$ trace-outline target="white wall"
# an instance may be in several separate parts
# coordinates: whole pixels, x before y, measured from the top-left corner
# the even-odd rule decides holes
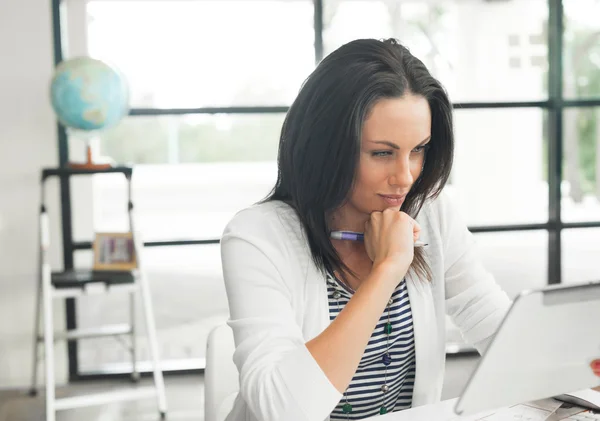
[[[36,279],[37,239],[37,212],[39,205],[39,174],[42,167],[56,166],[58,158],[55,122],[48,100],[48,85],[53,67],[50,1],[28,0],[1,0],[0,5],[0,56],[2,60],[0,67],[0,388],[27,386],[31,370],[34,303]],[[59,200],[57,181],[48,182],[48,203],[51,213],[52,238],[55,246],[52,256],[53,264],[60,265]],[[57,381],[64,382],[66,361],[64,346],[56,346]],[[64,317],[60,304],[54,313],[58,328],[62,327]]]

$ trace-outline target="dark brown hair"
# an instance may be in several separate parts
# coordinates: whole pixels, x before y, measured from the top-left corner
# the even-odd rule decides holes
[[[352,190],[359,159],[363,123],[376,102],[385,98],[399,98],[408,93],[424,97],[428,102],[431,113],[431,139],[421,175],[414,183],[400,210],[416,218],[426,200],[438,196],[450,176],[454,148],[452,106],[444,88],[429,72],[425,65],[396,40],[361,39],[347,43],[324,58],[304,83],[297,97],[291,106],[283,124],[278,151],[278,179],[273,189],[264,201],[281,200],[295,209],[306,233],[314,262],[323,271],[352,272],[341,260],[330,239],[327,223],[328,215],[346,202]],[[411,267],[420,278],[431,280],[432,275],[421,248],[416,248]]]

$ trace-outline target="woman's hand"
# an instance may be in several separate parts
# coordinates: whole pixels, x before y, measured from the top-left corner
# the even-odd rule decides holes
[[[593,371],[596,376],[600,377],[600,359],[596,359],[590,363],[590,367],[591,367]]]
[[[399,211],[399,208],[389,208],[381,212],[373,212],[370,218],[365,224],[365,234],[364,241],[367,254],[372,261],[374,269],[380,267],[390,271],[392,276],[396,279],[405,275],[414,257],[414,243],[420,236],[420,225],[406,213]]]

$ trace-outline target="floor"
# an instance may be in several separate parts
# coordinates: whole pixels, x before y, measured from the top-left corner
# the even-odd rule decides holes
[[[202,375],[171,375],[165,377],[168,404],[169,408],[167,417],[168,421],[202,421],[204,417],[204,383]],[[159,421],[155,400],[140,400],[137,401],[62,411],[58,412],[56,421]],[[18,390],[0,390],[0,421],[44,421],[44,400],[43,393],[34,398],[28,396],[26,391]],[[448,357],[442,399],[448,399],[458,396],[478,360],[476,356]],[[57,397],[69,396],[97,391],[116,390],[120,388],[128,388],[132,386],[127,380],[119,380],[73,384],[57,390]],[[151,380],[143,379],[139,385],[151,385]]]

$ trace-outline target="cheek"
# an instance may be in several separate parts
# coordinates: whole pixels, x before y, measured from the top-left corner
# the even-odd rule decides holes
[[[358,169],[353,191],[352,192],[351,197],[356,200],[361,201],[372,194],[373,192],[378,190],[382,180],[385,181],[386,177],[381,167],[367,161],[368,162],[361,162]]]
[[[411,174],[414,181],[419,177],[422,171],[424,163],[424,155],[419,157],[411,160],[410,169]]]
[[[372,162],[365,162],[363,165],[362,163],[357,174],[356,187],[360,186],[363,190],[368,189],[372,190],[372,189],[380,184],[387,179],[387,171],[384,165],[382,165]]]

